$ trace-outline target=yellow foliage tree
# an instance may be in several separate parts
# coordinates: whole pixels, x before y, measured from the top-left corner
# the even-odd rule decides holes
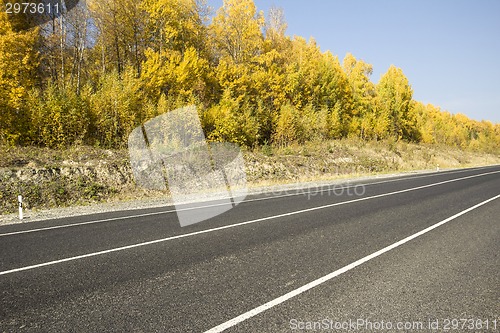
[[[294,106],[290,104],[286,104],[282,106],[280,111],[275,134],[273,139],[276,143],[282,147],[288,146],[291,143],[296,140],[297,136],[297,112]]]
[[[247,63],[252,59],[259,54],[263,46],[263,36],[261,30],[265,22],[264,16],[262,12],[257,12],[255,4],[252,0],[224,0],[223,6],[219,9],[210,26],[210,29],[217,52],[218,58],[229,58],[232,63],[238,64]]]
[[[141,79],[151,96],[158,98],[162,94],[187,100],[194,96],[198,97],[203,101],[208,95],[207,84],[210,80],[209,65],[207,60],[200,57],[194,48],[190,47],[183,53],[173,50],[166,50],[159,53],[150,49],[146,51],[147,60],[143,63],[143,71]]]
[[[258,142],[259,138],[259,124],[251,109],[246,105],[241,105],[236,99],[232,98],[229,90],[226,90],[219,104],[211,107],[203,114],[203,126],[208,135],[208,139],[213,141],[237,143],[241,145],[252,146]]]
[[[353,100],[353,119],[349,130],[349,134],[358,136],[364,139],[373,137],[374,115],[374,99],[376,95],[375,86],[370,80],[370,76],[373,72],[372,65],[368,64],[361,60],[357,60],[352,54],[348,53],[343,60],[343,69],[347,76],[351,88]]]
[[[20,142],[23,136],[28,129],[29,124],[29,120],[25,112],[24,107],[29,90],[34,87],[36,78],[36,70],[39,64],[39,54],[36,47],[38,39],[38,29],[34,29],[26,31],[17,31],[3,9],[0,13],[0,122],[0,141],[11,143],[16,143]],[[2,6],[4,2],[0,2]]]
[[[143,109],[144,101],[139,79],[135,78],[134,68],[130,67],[125,70],[121,78],[117,72],[109,73],[101,78],[98,91],[90,97],[90,115],[92,122],[91,130],[96,143],[108,147],[120,147],[126,144],[128,136],[135,127],[143,120],[141,114]]]
[[[381,78],[377,86],[377,92],[379,104],[380,115],[384,121],[388,120],[389,124],[389,135],[397,139],[418,140],[419,135],[415,132],[416,126],[416,119],[412,103],[412,99],[413,91],[406,77],[401,69],[391,65],[389,69]]]

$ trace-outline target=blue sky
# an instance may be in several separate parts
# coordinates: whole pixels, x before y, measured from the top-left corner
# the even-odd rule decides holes
[[[500,124],[500,1],[496,0],[433,0],[371,0],[331,0],[254,0],[258,8],[266,14],[272,6],[283,8],[288,25],[287,34],[315,38],[323,51],[329,50],[342,60],[347,52],[373,65],[372,81],[376,83],[391,64],[403,69],[414,90],[414,99],[426,103],[431,103],[453,113],[463,113],[476,120],[487,119]],[[222,7],[223,0],[209,0],[208,4],[215,9]]]

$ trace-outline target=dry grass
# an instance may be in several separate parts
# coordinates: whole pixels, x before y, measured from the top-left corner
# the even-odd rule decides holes
[[[301,145],[292,145],[284,148],[268,147],[265,150],[261,148],[246,154],[247,168],[250,182],[254,184],[273,184],[308,181],[327,180],[369,175],[420,170],[435,170],[438,166],[442,169],[449,168],[460,168],[496,164],[500,164],[500,154],[465,151],[451,147],[415,144],[403,142],[385,141],[369,142],[353,139],[347,139],[338,141],[312,142]]]
[[[249,187],[254,187],[314,181],[325,181],[371,175],[420,170],[435,170],[437,166],[444,169],[500,164],[500,152],[496,154],[460,150],[456,148],[431,145],[421,145],[402,142],[387,141],[369,142],[353,139],[335,141],[311,142],[301,145],[296,144],[286,147],[263,146],[253,150],[243,149]],[[73,147],[64,151],[30,147],[0,147],[0,213],[14,212],[17,208],[15,199],[21,190],[26,195],[29,208],[36,209],[92,204],[98,202],[112,202],[166,196],[166,192],[141,190],[136,187],[131,174],[127,150],[109,150],[90,147]]]

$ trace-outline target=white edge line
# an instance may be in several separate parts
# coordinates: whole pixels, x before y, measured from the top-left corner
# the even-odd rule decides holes
[[[37,232],[50,230],[80,226],[91,224],[94,224],[114,221],[121,220],[137,218],[165,214],[177,211],[176,210],[172,210],[156,212],[141,214],[133,215],[97,220],[82,222],[63,225],[33,229],[11,232],[0,234],[0,237],[7,236]]]
[[[253,309],[223,323],[204,332],[206,333],[219,333],[259,314],[292,298],[301,294],[338,276],[368,261],[377,257],[414,239],[430,231],[463,215],[496,199],[500,198],[500,194],[496,196],[471,207],[433,225],[416,233],[386,247],[360,259],[320,278],[304,285],[275,299]]]
[[[160,215],[182,211],[209,208],[223,205],[227,205],[227,203],[221,203],[219,204],[206,205],[186,208],[168,210],[156,212],[133,215],[89,221],[62,225],[18,231],[4,233],[0,234],[0,237],[31,233],[66,228],[109,222],[143,217]],[[433,172],[423,175],[411,177],[400,178],[368,183],[364,183],[353,185],[349,185],[349,183],[339,184],[342,185],[342,189],[348,189],[360,186],[368,186],[400,181],[416,179],[464,172],[493,167],[495,166],[487,166],[483,167],[457,170],[446,172]],[[325,186],[321,186],[301,189],[290,189],[290,191],[294,191],[297,193],[292,193],[245,200],[239,204],[250,202],[275,199],[293,196],[321,193],[333,190],[330,188],[336,184],[331,185],[325,185],[329,188],[313,191],[314,188],[319,189]],[[263,194],[273,193],[272,191]],[[288,191],[286,188],[284,191]]]
[[[477,169],[490,168],[490,166],[487,167],[475,168],[455,170],[447,172],[437,172],[435,171],[427,173],[426,174],[406,177],[406,175],[396,175],[397,179],[391,179],[374,182],[363,183],[355,184],[350,185],[350,179],[346,182],[338,184],[339,185],[343,185],[342,189],[346,189],[353,188],[359,186],[369,186],[401,181],[432,177],[440,175],[445,175],[465,172],[468,171],[473,171]],[[281,195],[258,198],[245,200],[241,203],[273,199],[278,198],[293,196],[313,194],[326,192],[327,191],[331,191],[333,187],[338,186],[335,184],[329,184],[329,185],[316,186],[300,189],[302,188],[293,188],[289,191],[295,191],[300,192],[298,193],[285,194]],[[273,193],[273,191],[269,191],[264,193],[265,194]],[[274,190],[282,192],[282,190]],[[371,178],[372,180],[377,179],[375,178]],[[326,186],[326,189],[321,189]],[[353,182],[357,180],[354,178]],[[286,188],[284,191],[288,191]],[[313,190],[315,189],[319,189],[321,190]]]
[[[0,276],[17,272],[24,271],[71,261],[120,251],[144,246],[193,236],[222,230],[269,220],[277,219],[283,217],[290,216],[337,206],[384,197],[436,186],[457,181],[479,177],[491,174],[500,173],[500,171],[495,171],[487,173],[454,179],[407,189],[381,194],[373,196],[360,198],[342,202],[319,206],[301,210],[280,214],[233,224],[184,234],[169,237],[141,243],[115,248],[62,259],[42,263],[4,271],[0,271]]]

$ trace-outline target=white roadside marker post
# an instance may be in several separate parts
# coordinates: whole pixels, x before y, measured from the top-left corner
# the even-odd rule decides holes
[[[22,220],[23,220],[23,210],[22,195],[20,195],[18,196],[19,212],[19,219]]]

